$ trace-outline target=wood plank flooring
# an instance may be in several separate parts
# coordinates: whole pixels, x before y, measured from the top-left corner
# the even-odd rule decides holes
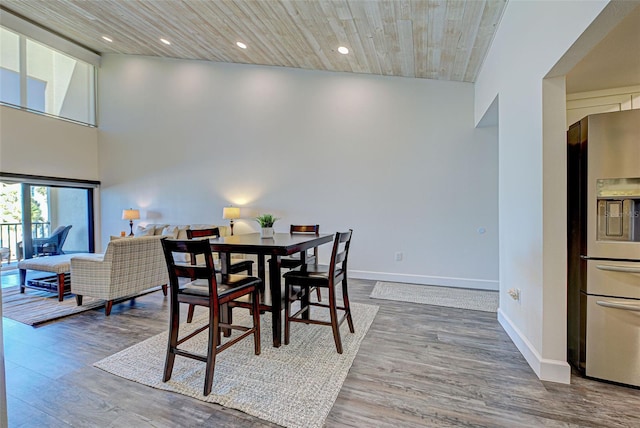
[[[326,427],[536,427],[541,426],[640,427],[640,390],[574,377],[570,386],[539,381],[498,323],[493,313],[369,299],[374,281],[351,280],[350,288],[351,301],[380,305],[380,310],[364,341],[326,423]],[[238,411],[140,385],[91,367],[94,362],[163,331],[167,327],[168,303],[160,291],[128,302],[115,305],[109,318],[100,310],[90,311],[35,328],[3,318],[4,327],[9,427],[201,427],[264,427],[275,426]]]

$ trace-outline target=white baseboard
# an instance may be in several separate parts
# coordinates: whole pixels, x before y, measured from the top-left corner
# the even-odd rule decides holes
[[[442,286],[499,291],[499,284],[497,280],[488,280],[461,278],[428,276],[422,275],[400,274],[367,271],[349,270],[349,277],[356,279],[362,279],[383,281],[390,282],[398,282],[416,284]]]
[[[499,308],[498,313],[498,321],[536,374],[541,380],[566,384],[570,384],[571,370],[569,364],[565,361],[557,360],[543,359],[536,349],[532,345],[528,340],[503,312]]]

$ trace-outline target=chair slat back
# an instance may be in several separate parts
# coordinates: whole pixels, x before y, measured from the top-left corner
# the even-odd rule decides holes
[[[329,270],[329,276],[330,280],[338,280],[338,276],[346,275],[348,254],[353,230],[351,229],[347,232],[337,232],[335,236],[334,241]]]
[[[214,238],[218,238],[220,235],[219,228],[215,227],[214,228],[198,229],[193,230],[188,228],[186,231],[188,239],[194,239],[207,237]],[[192,265],[197,265],[197,259],[196,254],[190,254],[190,261]]]
[[[196,230],[188,229],[186,230],[187,236],[188,239],[208,237],[219,237],[220,235],[219,228],[215,227],[216,228],[200,229],[194,229]]]
[[[208,280],[209,290],[210,296],[217,300],[217,282],[211,248],[208,240],[172,240],[165,238],[161,240],[170,280],[172,298],[176,297],[178,293],[180,285],[180,278],[186,278],[190,280],[200,279],[204,279]],[[176,262],[176,255],[185,254],[203,255],[205,260],[205,265],[187,265]]]
[[[295,225],[291,224],[290,227],[290,234],[312,234],[319,235],[319,225]],[[316,258],[316,262],[317,264],[318,252],[318,247],[312,248],[313,254]]]
[[[294,224],[290,225],[290,233],[306,233],[319,234],[319,225],[292,225]]]

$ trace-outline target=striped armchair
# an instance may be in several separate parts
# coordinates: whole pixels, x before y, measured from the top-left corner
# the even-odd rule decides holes
[[[144,291],[157,286],[162,286],[163,294],[167,294],[168,273],[160,240],[163,236],[148,236],[150,237],[128,238],[112,240],[108,245],[104,255],[77,256],[71,257],[71,292],[76,295],[77,304],[81,306],[83,296],[87,296],[106,300],[105,315],[109,316],[114,299],[132,298]]]

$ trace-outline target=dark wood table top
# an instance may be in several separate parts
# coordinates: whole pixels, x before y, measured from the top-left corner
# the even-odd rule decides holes
[[[261,238],[260,233],[252,233],[250,234],[242,234],[217,238],[210,240],[212,250],[222,252],[256,254],[291,255],[333,241],[333,234],[322,234],[316,235],[281,233],[275,233],[273,238]]]
[[[269,287],[271,298],[271,305],[267,305],[264,299],[261,304],[261,308],[272,312],[272,324],[273,346],[278,348],[281,344],[282,332],[282,324],[281,311],[283,307],[281,284],[282,280],[281,275],[280,256],[296,254],[320,245],[333,242],[334,234],[321,234],[317,235],[309,234],[276,233],[273,238],[262,238],[260,233],[251,233],[209,239],[211,250],[226,254],[222,259],[222,270],[226,273],[226,266],[230,265],[230,253],[258,254],[258,276],[265,282],[265,257],[271,256],[269,260]],[[262,293],[261,300],[265,298],[265,293]]]

